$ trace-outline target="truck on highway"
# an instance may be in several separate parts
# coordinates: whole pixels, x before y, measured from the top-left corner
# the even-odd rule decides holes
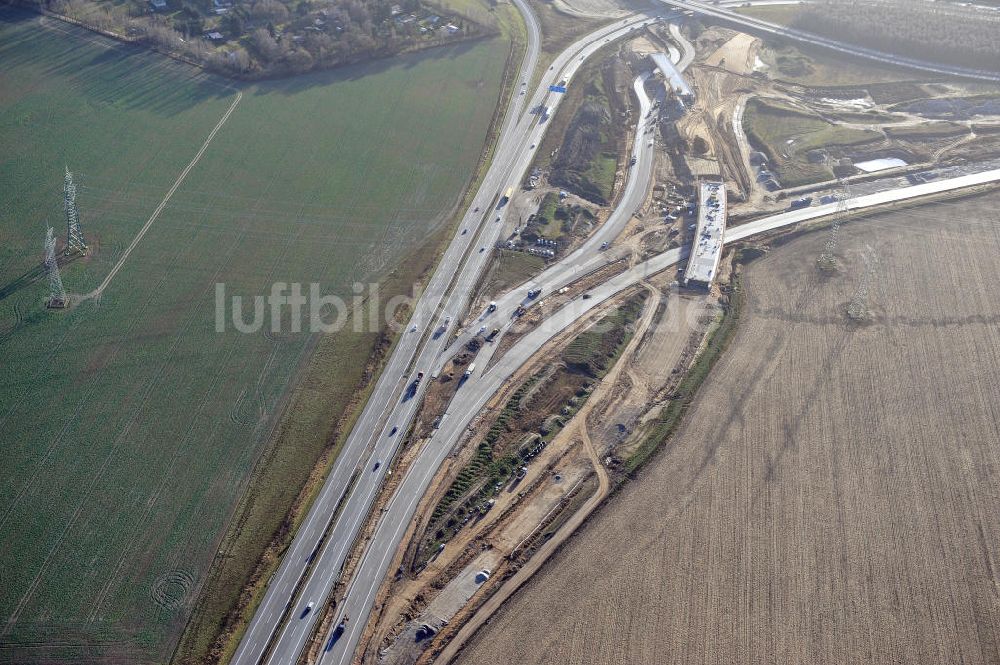
[[[494,328],[486,337],[486,341],[491,341],[500,333],[500,329],[498,328]]]
[[[404,396],[404,401],[408,400],[415,396],[417,390],[424,376],[424,371],[419,371],[414,379],[409,385]]]
[[[544,107],[543,105],[539,114],[540,120],[538,122],[543,123],[549,119],[550,115],[550,107],[546,105]]]
[[[346,629],[347,623],[349,621],[349,617],[345,615],[344,617],[336,627],[329,639],[324,649],[326,652],[330,651],[337,642],[343,635]]]
[[[501,208],[505,205],[510,201],[513,194],[513,187],[509,187],[504,193],[498,202],[497,209]],[[496,220],[499,221],[499,218]]]
[[[464,373],[464,377],[467,378],[471,376],[475,370],[476,364],[474,363],[470,363],[468,367],[466,369]]]

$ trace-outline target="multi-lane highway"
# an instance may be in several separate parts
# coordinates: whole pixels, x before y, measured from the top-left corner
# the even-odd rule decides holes
[[[738,13],[722,6],[694,0],[659,0],[673,7],[699,12],[704,15],[717,18],[762,32],[852,55],[893,65],[901,66],[933,73],[990,81],[1000,81],[1000,73],[994,71],[946,65],[897,55],[832,39],[797,29],[787,27]]]
[[[403,534],[427,485],[443,459],[436,443],[440,433],[449,431],[446,417],[439,432],[413,464],[380,519],[375,534],[353,576],[348,591],[338,611],[338,617],[349,616],[350,621],[343,633],[333,640],[333,627],[325,639],[326,648],[321,663],[348,663],[371,609],[371,602],[386,572],[386,566]],[[640,25],[651,21],[651,17],[638,15],[599,30],[578,41],[558,56],[542,77],[529,108],[544,104],[555,110],[562,95],[548,92],[548,86],[563,80],[570,82],[584,60],[608,43],[628,35]],[[466,309],[473,288],[489,260],[487,251],[472,253],[455,278],[456,288],[449,296],[445,309],[454,319]],[[509,186],[519,187],[547,126],[529,113],[522,121],[527,123],[522,148],[509,172]],[[447,335],[441,335],[423,348],[416,366],[428,375],[441,364]],[[506,207],[491,213],[500,219],[485,226],[476,245],[490,249],[499,237]],[[637,149],[637,166],[645,174],[634,182],[648,182],[651,169],[652,147],[647,139]],[[652,122],[647,116],[651,103],[642,92],[642,127]],[[413,418],[412,410],[405,411],[390,421],[407,423]],[[411,402],[415,404],[418,399],[400,402],[400,407]],[[629,214],[619,223],[618,227],[629,219]]]
[[[631,286],[676,264],[686,256],[685,249],[674,249],[636,266],[590,290],[588,299],[575,299],[520,340],[488,371],[483,370],[495,346],[486,346],[477,360],[479,369],[454,399],[433,438],[418,455],[385,510],[352,579],[338,616],[351,616],[351,622],[342,634],[335,634],[334,627],[325,637],[325,649],[320,662],[326,665],[343,665],[350,662],[380,586],[388,572],[388,567],[436,471],[460,441],[471,421],[514,372],[539,351],[543,345],[596,307]],[[646,128],[652,103],[646,96],[643,85],[644,76],[634,82],[641,110],[633,152],[637,162],[630,173],[621,201],[605,225],[577,250],[530,282],[497,298],[497,311],[480,313],[478,319],[493,325],[508,321],[514,310],[525,301],[527,288],[542,288],[545,293],[553,292],[616,258],[615,254],[600,250],[605,240],[612,240],[622,229],[644,197],[651,180],[652,151]],[[997,171],[859,197],[848,204],[851,209],[873,206],[1000,179]],[[836,204],[770,216],[735,229],[725,237],[729,241],[832,214],[839,209]],[[438,370],[457,349],[475,333],[476,325],[472,325],[446,350],[428,359],[428,372]]]
[[[507,207],[496,208],[501,193],[508,187],[518,187],[547,125],[529,111],[544,103],[554,110],[562,96],[547,90],[555,82],[571,79],[581,64],[605,44],[628,34],[650,17],[638,15],[601,29],[576,42],[556,58],[530,97],[525,90],[538,60],[539,29],[537,20],[523,0],[515,0],[528,25],[528,48],[513,91],[513,100],[500,136],[493,161],[458,231],[417,303],[410,320],[325,483],[277,570],[231,662],[246,665],[261,663],[294,663],[312,634],[315,625],[382,484],[392,458],[418,406],[424,385],[412,388],[414,377],[440,355],[448,336],[447,331],[467,305],[470,292],[489,259],[486,251],[499,237]]]
[[[540,44],[540,28],[536,17],[522,0],[514,0],[524,16],[527,29],[527,44],[509,109],[499,138],[494,161],[462,222],[464,231],[452,240],[417,305],[408,331],[416,324],[417,331],[402,334],[362,413],[334,464],[319,494],[285,554],[232,659],[233,665],[257,665],[263,658],[277,629],[286,616],[291,617],[269,662],[294,662],[311,630],[332,585],[327,585],[322,593],[314,583],[308,591],[316,595],[294,604],[295,594],[310,566],[326,580],[338,575],[340,562],[329,569],[331,559],[342,561],[368,509],[363,506],[349,506],[360,513],[343,512],[335,530],[326,540],[337,551],[331,556],[331,547],[319,548],[321,540],[352,482],[362,460],[374,448],[376,453],[389,457],[404,432],[387,443],[373,441],[376,435],[382,433],[391,408],[395,405],[417,350],[425,334],[435,325],[441,301],[451,285],[451,279],[469,251],[475,233],[491,215],[496,193],[506,179],[507,168],[514,151],[521,146],[514,135],[525,104],[525,96],[520,94],[520,81],[527,81],[537,66]],[[365,477],[364,468],[351,497],[360,497],[365,506],[369,504],[388,465],[384,465],[376,479]],[[307,606],[313,608],[300,618]]]
[[[630,157],[631,164],[626,177],[626,183],[618,203],[604,224],[573,252],[518,289],[502,295],[495,301],[497,309],[493,314],[481,312],[478,319],[499,322],[501,333],[505,332],[515,310],[522,305],[531,304],[526,294],[529,289],[542,288],[544,293],[550,293],[619,258],[621,254],[613,248],[606,248],[621,232],[645,199],[651,181],[654,162],[656,112],[653,104],[663,103],[664,97],[662,88],[655,100],[650,100],[645,90],[645,82],[649,76],[648,72],[634,79],[633,87],[640,104],[636,134]],[[477,326],[469,326],[436,361],[432,369],[437,370],[460,348],[477,334]],[[484,348],[482,361],[478,362],[478,374],[482,374],[496,345]]]

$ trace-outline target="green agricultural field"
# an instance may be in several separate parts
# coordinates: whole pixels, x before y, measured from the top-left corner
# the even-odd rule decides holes
[[[64,236],[60,198],[64,164],[76,173],[83,226],[92,247],[91,255],[62,265],[63,279],[70,294],[89,293],[103,280],[236,98],[236,88],[189,67],[32,13],[2,9],[0,21],[0,274],[0,663],[168,661],[273,426],[315,338],[286,329],[248,334],[215,331],[215,284],[225,283],[229,295],[267,295],[273,282],[319,282],[323,293],[350,296],[352,282],[380,279],[444,226],[478,162],[494,109],[509,45],[502,39],[458,45],[373,64],[243,87],[240,102],[99,300],[80,301],[67,311],[46,311],[47,284],[37,276],[46,222]],[[363,374],[364,353],[331,368],[351,394]],[[339,333],[343,348],[370,347],[374,334]],[[302,470],[274,481],[302,485]],[[344,411],[344,401],[328,412],[331,425]]]

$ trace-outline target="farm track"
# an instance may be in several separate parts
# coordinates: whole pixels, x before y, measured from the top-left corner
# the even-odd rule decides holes
[[[457,663],[566,663],[570,664],[691,663],[997,662],[1000,625],[997,596],[1000,529],[992,517],[1000,508],[995,480],[1000,474],[1000,413],[993,397],[1000,380],[1000,309],[992,295],[1000,240],[995,194],[882,214],[841,228],[838,275],[822,278],[814,266],[827,237],[823,232],[803,235],[748,268],[745,280],[747,302],[739,331],[698,396],[679,432],[635,481],[616,497],[479,631]],[[843,312],[861,282],[862,252],[869,245],[879,253],[865,324],[850,324]]]
[[[110,272],[96,289],[80,298],[85,299],[99,298],[123,266],[133,251],[152,226],[176,191],[184,181],[189,173],[200,160],[216,135],[232,114],[243,97],[242,91],[238,91],[234,100],[222,117],[210,133],[194,157],[182,171],[157,207],[131,242]]]

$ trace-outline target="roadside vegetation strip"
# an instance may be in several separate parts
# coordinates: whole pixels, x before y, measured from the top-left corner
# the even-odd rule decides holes
[[[616,390],[621,373],[648,334],[661,309],[660,298],[650,285],[645,284],[647,290],[627,299],[625,305],[609,316],[615,316],[639,306],[638,320],[633,319],[635,327],[621,343],[608,366],[608,371],[594,392],[571,418],[559,436],[578,436],[594,468],[594,473],[584,477],[542,520],[529,535],[513,548],[510,559],[518,564],[517,569],[507,568],[500,573],[500,586],[490,589],[489,595],[479,597],[463,611],[464,620],[452,620],[452,627],[441,632],[446,644],[435,648],[432,661],[444,664],[452,662],[466,644],[500,607],[530,579],[607,498],[610,485],[608,474],[588,432],[588,420],[593,410],[602,404],[609,391]]]
[[[249,618],[261,600],[265,584],[280,562],[280,555],[321,487],[322,477],[335,460],[374,383],[375,365],[380,367],[391,351],[391,339],[383,331],[372,342],[369,336],[352,336],[348,339],[321,336],[299,378],[281,418],[276,422],[270,445],[262,455],[228,533],[219,548],[219,554],[173,659],[174,663],[183,663],[198,655],[207,654],[221,662],[229,662]],[[404,293],[409,281],[397,279],[398,287],[389,282],[382,286],[385,294]],[[352,360],[363,356],[369,357],[369,365],[355,373],[346,371]],[[303,486],[298,483],[308,459],[318,458]],[[292,504],[289,514],[266,514],[270,506]],[[350,404],[339,419],[331,421],[329,412],[339,404]],[[356,379],[357,385],[352,387],[346,378]]]
[[[627,134],[619,118],[633,103],[627,93],[623,98],[614,93],[615,87],[627,78],[621,61],[612,55],[621,47],[617,41],[604,46],[588,59],[574,76],[566,94],[557,109],[534,157],[532,167],[549,171],[548,182],[600,205],[608,205],[613,193],[619,157],[625,150]],[[554,210],[559,200],[547,201],[543,202]],[[542,207],[538,214],[551,218]]]
[[[363,408],[399,338],[383,331],[373,349],[364,352],[369,358],[369,366],[359,381],[351,406],[337,424],[335,442],[328,445],[318,466],[313,467],[311,478],[298,496],[293,513],[285,517],[252,577],[243,582],[243,595],[239,606],[218,608],[205,614],[199,627],[189,626],[191,647],[178,650],[173,659],[178,663],[206,651],[206,640],[212,640],[211,654],[226,662],[235,651],[250,619],[263,597],[267,580],[280,564],[282,550],[287,547],[299,523],[307,514],[322,485],[325,476]],[[511,91],[517,80],[513,74],[520,66],[525,40],[520,14],[512,9],[505,11],[501,8],[504,17],[497,20],[502,34],[510,39],[502,83],[498,88],[498,98],[475,172],[467,183],[462,196],[446,216],[454,221],[442,227],[434,238],[429,238],[405,265],[391,274],[390,281],[398,283],[398,288],[383,288],[383,292],[407,295],[406,288],[432,274],[444,245],[469,205],[489,167],[502,124],[509,109]],[[311,438],[305,419],[317,418],[321,421],[316,430],[322,435],[329,409],[315,410],[296,401],[290,408],[309,411],[306,415],[288,415],[279,435],[284,439]],[[313,361],[305,370],[308,384],[338,383],[335,379],[343,362]],[[332,339],[320,341],[317,352],[330,358],[347,358],[352,356]],[[242,542],[250,537],[245,529],[237,529],[232,538]],[[329,400],[317,395],[303,398],[319,406]],[[210,594],[203,594],[201,602],[218,604],[219,599]],[[477,0],[462,4],[458,11],[467,11],[472,6],[481,6]],[[221,612],[225,617],[224,623],[212,624],[210,618]],[[235,543],[231,549],[240,557],[246,548]],[[248,509],[259,514],[256,498]],[[290,443],[275,443],[277,449],[289,448]],[[432,260],[421,261],[417,257],[436,257]]]
[[[780,641],[778,661],[819,663],[874,662],[959,661],[962,654],[994,653],[992,634],[984,635],[979,600],[993,598],[992,566],[1000,540],[996,523],[978,517],[997,512],[995,436],[996,420],[993,399],[998,373],[997,303],[993,297],[997,244],[994,196],[982,198],[977,210],[932,205],[925,219],[915,220],[909,212],[888,213],[880,223],[844,227],[841,238],[848,267],[838,280],[818,276],[814,263],[827,238],[815,233],[749,267],[745,285],[747,300],[740,329],[667,450],[565,549],[561,556],[492,620],[467,654],[466,663],[542,662],[552,654],[569,654],[578,663],[630,663],[649,653],[666,662],[743,662],[750,652]],[[865,244],[883,248],[871,324],[860,327],[845,320],[844,303],[856,288]],[[828,616],[844,639],[817,644],[808,616]],[[885,617],[885,635],[871,642],[871,623],[857,616]],[[927,271],[923,266],[952,264],[960,256],[961,269]],[[816,594],[815,579],[832,579],[828,593]],[[899,391],[900,386],[921,386],[923,391]],[[586,625],[586,640],[573,630]]]

